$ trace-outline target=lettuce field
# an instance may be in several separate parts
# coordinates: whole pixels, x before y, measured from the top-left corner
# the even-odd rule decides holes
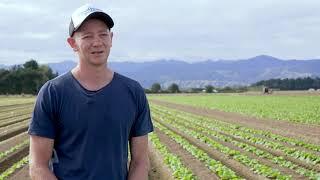
[[[150,108],[155,131],[149,135],[149,156],[151,164],[149,175],[149,179],[183,179],[187,180],[196,179],[313,179],[320,179],[320,96],[315,95],[311,96],[305,95],[297,96],[222,94],[209,94],[193,95],[187,94],[171,95],[166,94],[162,95],[148,95]],[[28,179],[28,154],[29,142],[27,132],[28,124],[30,120],[35,98],[16,96],[8,97],[2,96],[0,100],[0,179]]]

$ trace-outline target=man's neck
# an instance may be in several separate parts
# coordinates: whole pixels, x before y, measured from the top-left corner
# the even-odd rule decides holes
[[[113,77],[114,72],[105,65],[101,66],[90,66],[84,65],[79,63],[75,68],[71,71],[74,77],[79,81],[82,86],[88,90],[89,90],[93,91],[98,90],[110,83]]]

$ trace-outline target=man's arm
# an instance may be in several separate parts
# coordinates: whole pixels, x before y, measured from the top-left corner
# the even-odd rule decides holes
[[[145,136],[133,137],[131,138],[130,143],[131,159],[130,163],[128,176],[128,180],[147,180],[148,178],[149,163],[148,150],[148,135],[143,135]]]
[[[52,139],[37,136],[33,135],[30,135],[30,168],[29,172],[32,180],[57,180],[57,179],[54,174],[50,171],[48,165],[49,165],[49,161],[52,155],[53,149],[54,140]]]

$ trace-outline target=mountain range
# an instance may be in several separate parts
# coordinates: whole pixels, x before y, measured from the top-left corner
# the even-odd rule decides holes
[[[275,78],[287,78],[310,77],[320,77],[320,59],[308,60],[283,60],[273,57],[265,55],[261,55],[252,58],[239,60],[222,60],[214,61],[210,60],[199,62],[191,63],[175,60],[162,60],[146,62],[110,62],[108,66],[115,71],[136,80],[140,82],[143,87],[148,88],[154,83],[158,82],[165,88],[172,83],[177,83],[182,88],[199,87],[203,87],[209,84],[218,87],[248,85],[261,80],[265,80]],[[68,71],[77,65],[75,61],[64,61],[57,63],[50,63],[48,64],[52,69],[60,74]]]

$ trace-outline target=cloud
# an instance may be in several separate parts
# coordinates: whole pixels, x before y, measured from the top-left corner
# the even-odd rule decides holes
[[[257,1],[249,0],[235,1],[227,0],[223,1],[213,0],[190,0],[186,1],[180,0],[173,1],[169,0],[156,1],[138,0],[127,1],[123,0],[97,0],[93,1],[83,0],[56,1],[52,0],[39,1],[31,0],[24,1],[12,0],[2,0],[0,4],[0,36],[1,40],[0,63],[23,62],[31,57],[43,62],[77,59],[66,43],[68,35],[68,26],[71,13],[79,6],[87,2],[92,2],[111,14],[115,22],[113,48],[109,58],[113,61],[132,60],[136,61],[173,58],[191,61],[196,61],[210,59],[237,59],[246,58],[262,54],[266,54],[286,59],[303,59],[319,57],[319,50],[315,43],[320,41],[319,31],[320,27],[320,13],[317,9],[320,5],[320,1],[314,0],[303,1],[293,0],[261,0]]]

